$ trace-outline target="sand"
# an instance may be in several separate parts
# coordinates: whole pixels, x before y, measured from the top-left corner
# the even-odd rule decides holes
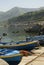
[[[7,62],[2,59],[0,59],[0,65],[9,65]]]
[[[35,53],[35,55],[27,56],[26,58],[24,55],[21,61],[18,65],[44,65],[44,47],[42,47],[37,50],[34,49],[31,51]]]

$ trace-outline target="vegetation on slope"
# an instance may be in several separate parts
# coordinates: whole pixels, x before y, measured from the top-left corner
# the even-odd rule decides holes
[[[38,11],[30,12],[26,13],[23,15],[15,18],[9,19],[9,22],[15,22],[13,23],[18,22],[22,22],[23,24],[23,21],[27,22],[27,21],[31,22],[29,21],[44,21],[44,10],[40,10]]]
[[[41,27],[42,28],[44,28],[40,25],[36,25],[32,24],[39,21],[40,22],[44,21],[44,10],[38,10],[40,11],[36,11],[25,13],[24,15],[14,18],[8,20],[9,24],[11,24],[11,25],[16,23],[20,23],[21,26],[21,24],[25,24],[28,23],[28,27],[26,26],[24,27],[24,31],[27,33],[37,33],[40,34]],[[30,21],[31,23],[31,29],[30,26]],[[20,26],[21,30],[23,27],[23,25],[22,26],[21,28]],[[25,30],[25,28],[26,28],[26,29]],[[28,31],[27,32],[27,30],[28,30]],[[43,31],[42,30],[42,32],[43,32]],[[39,33],[38,33],[38,32],[39,32]]]

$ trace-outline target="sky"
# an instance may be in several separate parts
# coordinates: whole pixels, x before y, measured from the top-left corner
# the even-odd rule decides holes
[[[12,8],[14,7],[18,7],[27,8],[35,8],[44,7],[44,0],[0,0],[0,11],[7,11]]]

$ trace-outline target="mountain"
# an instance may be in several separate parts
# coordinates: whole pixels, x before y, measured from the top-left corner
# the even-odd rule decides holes
[[[40,9],[42,10],[36,11],[34,11],[28,12],[20,16],[16,17],[14,17],[8,20],[9,29],[8,27],[9,32],[16,33],[17,32],[21,34],[25,34],[25,31],[24,30],[33,26],[35,25],[33,24],[44,23],[44,10]]]
[[[6,29],[8,33],[13,33],[16,35],[18,34],[18,35],[22,34],[20,35],[25,34],[24,28],[25,29],[26,29],[33,26],[34,24],[33,23],[39,22],[37,23],[41,22],[42,23],[43,22],[44,24],[44,8],[34,8],[30,9],[26,8],[20,8],[17,7],[13,8],[10,10],[9,11],[0,13],[0,22],[1,20],[0,25],[3,26],[4,30],[5,33],[5,29]],[[1,34],[3,33],[2,31]],[[14,36],[13,34],[11,35]],[[7,21],[4,21],[5,20]],[[3,30],[3,29],[2,28],[2,30]]]
[[[0,20],[1,18],[4,14],[5,13],[0,11]]]
[[[37,21],[44,21],[44,10],[43,9],[38,11],[33,11],[25,13],[23,15],[16,17],[14,17],[10,19],[9,20],[10,24],[11,22],[14,23],[21,22],[23,23],[24,21],[25,23],[28,22],[32,21],[30,22]]]
[[[0,16],[4,14],[4,12],[0,11]]]
[[[13,17],[17,17],[24,14],[25,13],[32,11],[39,10],[35,8],[25,8],[15,7],[6,12],[0,12],[0,21],[4,21]]]

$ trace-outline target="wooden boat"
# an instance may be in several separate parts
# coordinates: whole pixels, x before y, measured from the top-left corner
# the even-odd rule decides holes
[[[1,48],[11,48],[17,50],[31,50],[38,45],[38,43],[37,45],[38,41],[31,41],[33,42],[28,42],[20,43],[16,43],[12,44],[14,43],[8,44],[2,44],[1,42],[0,47]]]
[[[22,54],[20,54],[20,51],[11,49],[0,49],[0,58],[1,58],[8,62],[9,61],[13,61],[20,62],[22,57]]]
[[[27,37],[27,41],[32,40],[30,41],[38,40],[40,45],[44,46],[44,35],[41,35],[39,36]]]
[[[44,46],[44,40],[39,40],[39,44],[42,46]]]

